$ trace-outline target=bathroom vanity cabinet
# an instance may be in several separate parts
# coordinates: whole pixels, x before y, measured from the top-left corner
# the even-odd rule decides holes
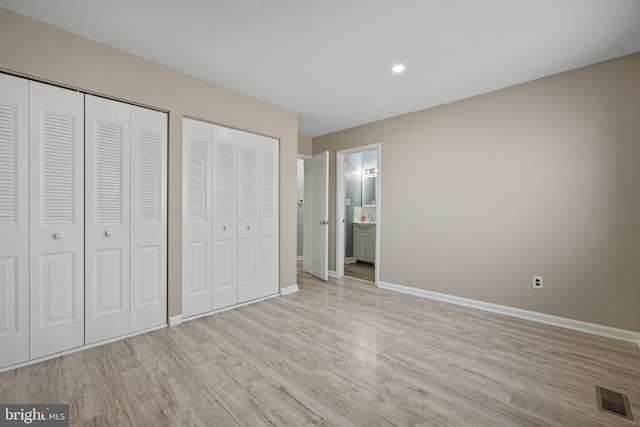
[[[371,263],[375,263],[376,237],[376,223],[358,223],[354,223],[353,236],[353,255],[356,260]]]

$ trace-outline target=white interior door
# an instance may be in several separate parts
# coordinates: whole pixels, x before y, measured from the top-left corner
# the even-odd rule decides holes
[[[305,160],[304,171],[304,190],[305,200],[303,210],[304,223],[303,238],[303,271],[308,272],[324,280],[328,280],[328,233],[329,229],[328,206],[329,152],[324,152]]]
[[[273,295],[279,291],[279,267],[278,263],[279,257],[279,211],[278,207],[279,193],[279,140],[262,136],[260,143],[260,169],[261,173],[260,186],[260,223],[259,227],[260,233],[260,278],[261,296]]]
[[[0,368],[29,360],[29,174],[28,81],[17,77],[0,74]]]
[[[167,320],[167,159],[167,114],[152,110],[131,105],[131,239],[130,244],[131,266],[131,280],[130,295],[131,307],[130,330],[134,332],[165,324]]]
[[[84,94],[34,82],[30,82],[30,283],[30,355],[32,359],[84,345],[84,102]]]
[[[239,135],[238,146],[238,255],[237,261],[238,281],[238,302],[244,302],[260,297],[259,266],[259,261],[258,257],[260,252],[259,243],[259,186],[260,168],[259,156],[260,136],[248,133],[242,131]]]
[[[237,177],[237,147],[238,131],[216,125],[212,125],[213,153],[213,202],[214,209],[213,222],[213,258],[212,309],[214,310],[229,306],[237,303],[236,257],[237,245],[237,201],[236,197]]]
[[[189,316],[212,311],[211,268],[212,254],[212,228],[211,177],[211,126],[206,123],[184,118],[183,123],[183,278],[183,316]]]
[[[85,343],[89,344],[129,333],[130,311],[129,289],[130,285],[129,253],[130,235],[130,106],[124,103],[88,95],[85,99],[85,235]]]

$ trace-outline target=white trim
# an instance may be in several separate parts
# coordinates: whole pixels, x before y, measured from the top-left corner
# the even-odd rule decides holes
[[[308,155],[298,153],[297,156],[297,160],[303,160],[311,157],[312,156]],[[300,261],[303,260],[304,256],[302,255],[296,257],[296,261]],[[297,219],[297,215],[296,218],[296,233],[297,231],[297,226],[298,228]],[[296,164],[296,171],[297,169],[297,162]],[[303,164],[303,169],[304,167],[304,162]],[[304,186],[303,188],[303,193],[304,191]],[[304,193],[303,195],[303,200],[304,198]],[[303,218],[303,223],[304,221],[304,216]],[[297,180],[296,178],[296,182],[297,184]],[[304,235],[304,231],[303,229],[303,233]],[[304,180],[304,175],[303,178]],[[297,201],[297,196],[296,199]]]
[[[299,291],[299,287],[298,284],[294,284],[280,289],[280,295],[283,296],[291,294]]]
[[[357,262],[357,260],[353,257],[346,257],[344,261],[344,264],[353,264]]]
[[[344,275],[345,239],[345,227],[346,209],[344,201],[346,196],[345,167],[345,155],[339,150],[336,154],[336,214],[335,218],[336,226],[336,247],[335,251],[336,257],[335,265],[336,271],[336,277],[339,278]]]
[[[460,297],[380,281],[378,287],[416,296],[445,302],[490,312],[519,318],[582,332],[629,342],[634,342],[640,346],[640,332],[621,329],[542,313],[496,304]]]
[[[48,360],[78,352],[83,350],[100,346],[111,343],[156,330],[162,329],[168,326],[166,323],[158,326],[153,327],[132,333],[94,343],[84,345],[71,349],[45,356],[39,358],[0,368],[0,373],[23,367]]]
[[[330,270],[328,270],[328,276],[334,278],[339,278],[339,277],[336,271]]]
[[[216,310],[203,313],[183,318],[184,323],[185,322],[212,315],[224,312],[229,310],[238,308],[242,307],[259,302],[275,297],[280,296],[280,293],[276,293],[268,296],[249,301],[233,305]]]
[[[183,318],[181,314],[179,315],[169,317],[169,326],[171,327],[179,325],[183,322]]]
[[[374,286],[379,286],[380,266],[380,258],[381,214],[382,196],[381,198],[382,178],[383,173],[382,166],[382,154],[381,143],[379,142],[375,144],[377,147],[377,169],[378,169],[376,181],[376,240],[375,251],[376,249],[374,267],[375,265],[374,274]]]

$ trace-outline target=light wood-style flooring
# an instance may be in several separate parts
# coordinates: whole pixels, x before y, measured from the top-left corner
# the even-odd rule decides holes
[[[354,263],[344,264],[344,275],[350,278],[354,278],[370,282],[375,282],[375,265],[361,262]]]
[[[621,426],[640,425],[640,349],[635,345],[378,289],[368,284],[347,279],[322,282],[305,273],[299,273],[300,292],[195,320],[0,374],[0,403],[71,403],[71,424],[93,426],[265,426],[339,426],[412,425],[435,426]],[[636,421],[630,422],[596,409],[595,384],[629,394]]]

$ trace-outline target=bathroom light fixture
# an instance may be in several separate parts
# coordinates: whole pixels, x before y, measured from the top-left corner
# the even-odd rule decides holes
[[[392,67],[392,71],[397,74],[404,72],[405,66],[401,64],[397,64]]]

